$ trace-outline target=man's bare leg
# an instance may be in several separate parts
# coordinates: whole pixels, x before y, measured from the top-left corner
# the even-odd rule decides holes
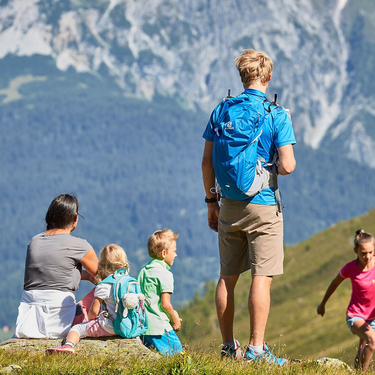
[[[239,275],[232,276],[220,276],[220,278],[217,285],[215,298],[216,302],[216,307],[219,325],[221,332],[223,343],[226,343],[234,341],[233,329],[234,313],[234,291]]]
[[[253,346],[259,346],[263,345],[264,338],[270,307],[270,292],[272,280],[272,277],[266,276],[253,276],[250,290],[248,303],[250,318],[250,339],[249,344]]]

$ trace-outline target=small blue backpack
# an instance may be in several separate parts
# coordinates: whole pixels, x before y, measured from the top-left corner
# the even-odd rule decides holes
[[[129,276],[127,270],[122,269],[107,277],[99,283],[113,284],[113,291],[115,306],[116,318],[113,320],[109,314],[105,314],[113,323],[115,333],[125,338],[134,338],[139,336],[146,332],[148,328],[148,323],[145,306],[144,305],[146,301],[138,282],[135,278]],[[106,309],[104,302],[103,306],[106,311]]]
[[[277,191],[277,174],[275,164],[277,156],[277,151],[271,163],[258,156],[258,150],[263,124],[273,109],[280,108],[276,103],[276,96],[274,103],[254,95],[244,93],[236,97],[226,97],[214,111],[212,121],[215,133],[213,144],[213,163],[217,182],[223,196],[233,200],[242,201],[253,196],[266,187],[274,187]]]

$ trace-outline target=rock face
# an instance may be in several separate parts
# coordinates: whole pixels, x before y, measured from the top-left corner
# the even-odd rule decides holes
[[[116,80],[125,93],[152,100],[156,93],[179,97],[192,107],[197,105],[208,111],[224,97],[229,87],[236,96],[242,89],[233,61],[245,48],[265,49],[276,62],[274,76],[268,93],[278,92],[280,101],[291,109],[298,138],[314,148],[334,147],[351,159],[375,168],[375,136],[372,124],[375,116],[372,103],[374,95],[373,82],[367,78],[374,72],[374,58],[375,44],[371,38],[375,28],[371,17],[375,9],[374,1],[337,0],[319,1],[308,0],[300,2],[289,0],[282,2],[275,0],[252,2],[223,2],[207,0],[179,1],[157,0],[111,0],[95,2],[67,1],[10,0],[0,7],[0,59],[8,55],[24,56],[43,55],[52,57],[60,70],[65,71],[71,67],[77,71],[98,74],[106,70]]]
[[[80,355],[97,355],[117,352],[119,355],[144,356],[151,358],[159,358],[158,354],[151,351],[144,346],[139,338],[133,339],[125,339],[117,337],[111,337],[109,338],[88,338],[82,339],[76,347],[76,354]],[[48,348],[61,345],[61,339],[10,339],[0,344],[0,350],[18,350],[43,351]]]

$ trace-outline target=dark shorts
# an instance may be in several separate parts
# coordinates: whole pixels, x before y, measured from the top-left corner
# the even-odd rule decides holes
[[[250,203],[231,200],[227,198],[222,198],[219,219],[219,224],[218,228],[219,236],[219,247],[221,271],[222,276],[238,275],[250,269],[253,275],[266,276],[271,276],[278,275],[283,273],[283,260],[284,256],[283,247],[283,220],[282,213],[277,212],[277,207],[272,205],[259,205]]]

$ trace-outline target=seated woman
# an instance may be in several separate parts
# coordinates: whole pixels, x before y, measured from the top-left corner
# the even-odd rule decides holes
[[[68,333],[76,313],[75,289],[77,290],[81,279],[93,281],[98,269],[98,259],[92,247],[86,240],[72,236],[71,232],[76,228],[78,220],[78,201],[76,197],[66,194],[55,197],[50,205],[45,218],[47,230],[33,237],[28,246],[25,266],[24,289],[20,302],[14,337],[19,338],[64,338]]]

